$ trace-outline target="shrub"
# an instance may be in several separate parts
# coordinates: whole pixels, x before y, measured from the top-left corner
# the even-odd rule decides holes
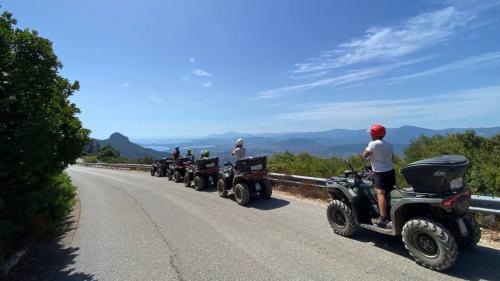
[[[9,12],[5,12],[0,15],[0,144],[0,227],[0,260],[36,230],[42,232],[49,231],[55,222],[63,217],[71,207],[74,199],[74,190],[69,182],[69,178],[63,174],[64,169],[78,158],[84,145],[88,140],[89,131],[83,128],[77,115],[80,111],[68,98],[79,89],[79,83],[70,81],[59,75],[62,65],[53,51],[51,42],[39,36],[37,32],[26,29],[22,30],[15,27],[16,21]]]

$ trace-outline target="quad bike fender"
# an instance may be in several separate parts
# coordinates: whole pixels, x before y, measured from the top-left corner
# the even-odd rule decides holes
[[[403,226],[407,220],[413,218],[426,215],[426,211],[431,207],[440,207],[441,205],[442,199],[436,198],[405,198],[400,200],[395,204],[390,207],[390,212],[394,234],[397,235],[401,235]]]
[[[361,201],[360,197],[351,189],[339,184],[333,183],[328,183],[326,188],[328,193],[329,193],[333,200],[339,200],[343,202],[349,206],[354,215],[357,225],[360,221],[359,214],[360,213],[359,208]]]
[[[348,188],[342,185],[332,182],[328,182],[326,188],[327,191],[333,199],[338,200],[345,201],[345,203],[354,204],[358,203],[360,200],[359,196],[350,188]]]

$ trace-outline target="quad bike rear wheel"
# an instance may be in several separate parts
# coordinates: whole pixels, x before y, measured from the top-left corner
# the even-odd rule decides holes
[[[227,198],[228,192],[225,186],[224,180],[223,179],[219,179],[217,183],[217,188],[219,196],[223,198]]]
[[[194,186],[197,191],[202,191],[205,187],[205,178],[199,175],[198,175],[194,177]]]
[[[234,190],[235,198],[236,202],[240,205],[244,205],[248,203],[250,199],[250,191],[248,187],[245,183],[239,183],[235,185]]]
[[[150,172],[151,176],[154,176],[155,174],[155,173],[154,169],[151,169]]]
[[[352,211],[350,207],[343,202],[339,200],[333,200],[329,205],[327,209],[327,215],[330,225],[335,233],[342,236],[347,237],[351,237],[355,233],[358,226],[356,220]]]
[[[184,183],[185,187],[190,187],[191,185],[191,183],[189,175],[186,173],[184,177]]]
[[[272,195],[272,186],[269,180],[268,179],[264,179],[260,184],[261,184],[261,189],[259,192],[260,197],[264,199],[269,199]]]
[[[168,170],[167,173],[167,179],[170,181],[172,181],[173,177],[172,179],[172,175],[171,170]]]
[[[179,171],[175,171],[174,174],[174,180],[176,183],[180,183],[182,179],[182,177]]]
[[[410,220],[404,224],[402,232],[402,239],[409,253],[417,263],[425,267],[438,271],[442,271],[447,269],[454,265],[457,259],[458,253],[458,249],[457,244],[454,238],[451,234],[449,230],[439,223],[433,220],[424,218],[417,218]]]

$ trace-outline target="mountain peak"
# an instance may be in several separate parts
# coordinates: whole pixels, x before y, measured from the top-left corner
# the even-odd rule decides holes
[[[111,134],[109,138],[111,141],[111,139],[116,140],[124,140],[129,141],[128,137],[127,137],[124,135],[118,132],[115,132]]]

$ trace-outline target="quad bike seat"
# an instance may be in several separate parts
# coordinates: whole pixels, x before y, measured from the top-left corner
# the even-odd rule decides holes
[[[394,188],[390,193],[391,198],[396,198],[411,197],[415,196],[415,193],[413,187],[403,187],[405,188],[394,187]]]

